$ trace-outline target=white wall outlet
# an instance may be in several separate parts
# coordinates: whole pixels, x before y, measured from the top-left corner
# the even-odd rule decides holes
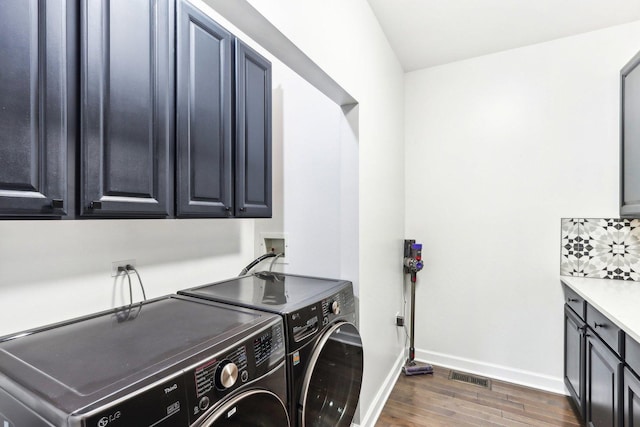
[[[135,269],[136,265],[136,261],[135,259],[132,259],[128,260],[116,261],[112,262],[111,275],[111,277],[115,277],[119,275],[124,273],[120,272],[119,271],[119,267],[123,267],[123,268],[129,265],[133,266]]]

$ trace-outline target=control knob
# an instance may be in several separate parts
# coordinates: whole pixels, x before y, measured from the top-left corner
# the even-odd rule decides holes
[[[226,359],[221,361],[218,365],[216,369],[215,376],[215,381],[216,387],[220,390],[224,390],[232,387],[235,383],[238,377],[238,369],[236,365],[229,360]]]
[[[338,315],[340,314],[341,309],[338,301],[334,300],[331,304],[331,310],[333,314]]]

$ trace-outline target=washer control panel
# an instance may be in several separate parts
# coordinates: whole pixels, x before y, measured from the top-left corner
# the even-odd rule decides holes
[[[194,368],[186,371],[184,378],[186,383],[187,393],[188,412],[192,423],[227,395],[243,385],[248,384],[267,373],[282,361],[285,353],[284,332],[281,320],[273,326],[264,329],[226,351],[209,358]]]
[[[188,409],[183,378],[182,376],[177,376],[141,393],[102,410],[86,419],[83,425],[90,427],[103,427],[124,425],[168,427],[189,426]],[[146,408],[142,412],[140,408]]]

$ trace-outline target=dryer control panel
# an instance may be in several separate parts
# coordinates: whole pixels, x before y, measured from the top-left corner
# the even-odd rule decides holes
[[[288,314],[286,318],[289,339],[288,344],[289,348],[287,352],[291,352],[303,346],[324,327],[338,318],[347,320],[348,322],[355,323],[356,318],[355,305],[355,299],[353,293],[351,283],[339,291],[324,299],[294,312]]]

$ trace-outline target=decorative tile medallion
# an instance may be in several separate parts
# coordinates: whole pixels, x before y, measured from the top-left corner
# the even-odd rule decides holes
[[[561,275],[640,281],[640,219],[588,219],[570,218],[561,220]]]

